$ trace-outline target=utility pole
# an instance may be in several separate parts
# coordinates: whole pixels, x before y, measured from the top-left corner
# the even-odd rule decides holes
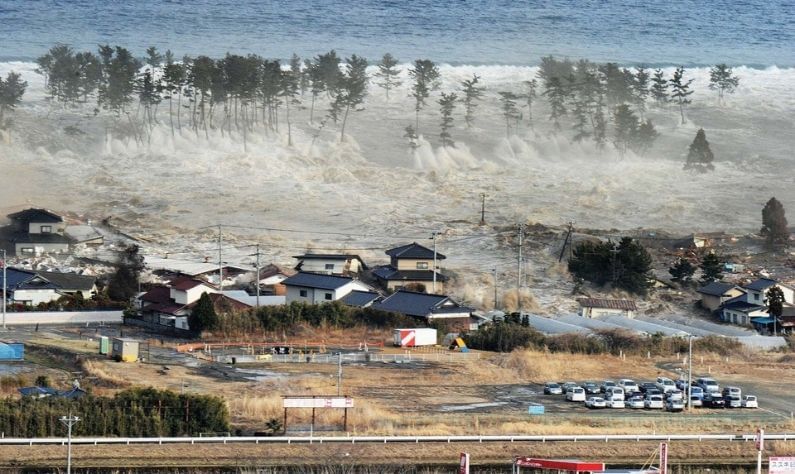
[[[338,374],[337,379],[338,377],[337,386],[337,396],[340,397],[342,392],[341,390],[342,386],[342,352],[338,352]]]
[[[2,324],[3,330],[6,330],[6,310],[7,288],[7,274],[6,270],[7,264],[7,254],[5,249],[3,249],[2,252],[3,257],[2,261],[3,277],[3,285],[2,298],[3,296],[2,305]]]
[[[524,224],[518,224],[518,265],[517,288],[517,296],[522,285],[523,277],[523,261],[522,248],[523,242]]]
[[[481,203],[481,216],[480,225],[484,225],[486,224],[485,217],[485,207],[486,193],[480,193]]]
[[[219,291],[223,292],[223,273],[222,250],[222,226],[220,223],[218,226],[218,255],[219,287]]]
[[[69,416],[63,416],[59,418],[60,422],[64,424],[68,428],[67,459],[67,474],[71,474],[71,450],[72,428],[75,424],[81,420],[80,417],[72,416],[70,411]]]
[[[687,395],[688,399],[687,401],[688,403],[687,407],[689,412],[692,412],[692,345],[693,337],[692,333],[689,337],[688,363]]]
[[[256,308],[259,308],[260,304],[260,245],[256,243],[256,284],[255,282],[256,290]]]
[[[437,252],[436,237],[439,232],[432,232],[433,248],[433,268],[432,270],[433,274],[432,293],[436,295],[437,287],[437,277],[436,273],[437,269]]]
[[[614,287],[618,278],[617,271],[617,263],[616,261],[619,250],[614,243],[610,251],[612,256],[611,260],[612,266],[612,284]]]
[[[497,269],[496,267],[491,271],[493,272],[494,284],[494,310],[497,310],[498,298],[498,286],[497,273]]]

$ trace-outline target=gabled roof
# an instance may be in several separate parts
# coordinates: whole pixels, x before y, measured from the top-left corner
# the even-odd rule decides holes
[[[697,292],[707,295],[714,296],[723,296],[725,293],[734,288],[739,288],[732,284],[724,283],[715,281],[708,284],[698,289]]]
[[[357,290],[353,290],[340,300],[342,303],[350,306],[363,307],[373,303],[380,298],[380,294],[376,292],[370,292]]]
[[[359,255],[355,254],[317,254],[307,253],[307,254],[292,256],[295,258],[301,260],[321,259],[326,260],[333,260],[346,261],[356,259],[360,262],[366,270],[367,267],[363,260]]]
[[[763,291],[768,289],[776,285],[786,286],[773,279],[765,278],[760,278],[744,286],[744,288],[755,291]]]
[[[75,273],[47,272],[35,272],[40,276],[58,286],[62,290],[66,290],[89,291],[93,289],[96,281],[95,277],[83,275],[79,275]]]
[[[24,244],[28,243],[33,244],[69,244],[73,241],[68,237],[56,232],[48,233],[39,233],[15,232],[7,239],[11,242],[20,244]]]
[[[354,279],[347,277],[306,272],[300,272],[283,281],[282,284],[286,286],[296,286],[301,287],[334,290],[354,281]]]
[[[188,277],[178,277],[170,282],[170,287],[178,290],[185,291],[192,289],[198,286],[203,285],[212,288],[215,286],[203,280],[196,279]]]
[[[8,267],[6,270],[7,287],[10,292],[16,289],[24,283],[32,279],[36,276],[35,272]],[[0,270],[0,288],[3,288],[3,272]]]
[[[389,281],[433,281],[433,272],[430,270],[398,270],[391,266],[387,265],[376,268],[373,271],[373,275],[379,279]],[[440,282],[444,282],[448,280],[448,277],[436,271],[436,280]]]
[[[152,288],[148,291],[139,297],[140,300],[145,302],[152,303],[159,303],[163,304],[171,302],[170,293],[170,288],[163,286],[158,286]]]
[[[19,212],[7,215],[9,219],[25,222],[31,222],[56,223],[63,222],[63,218],[45,209],[37,208],[30,208]]]
[[[415,259],[434,259],[433,250],[414,242],[413,243],[388,250],[385,252],[389,257],[400,259],[400,258]],[[436,252],[436,260],[442,260],[447,258],[443,254]]]
[[[581,298],[577,300],[582,307],[610,309],[633,311],[637,311],[636,303],[632,300],[616,299],[586,298]]]
[[[471,308],[463,307],[445,295],[431,294],[399,290],[386,298],[382,301],[373,305],[373,308],[383,311],[399,313],[406,315],[420,317],[428,317],[435,313],[466,312],[472,312]],[[451,311],[453,309],[458,311]]]
[[[722,306],[721,304],[721,309],[726,309],[745,313],[749,313],[754,311],[765,310],[765,306],[760,305],[747,302],[744,295],[742,295],[726,301]]]

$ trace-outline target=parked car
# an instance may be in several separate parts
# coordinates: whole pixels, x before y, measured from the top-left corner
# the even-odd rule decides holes
[[[675,390],[669,392],[665,394],[667,400],[679,400],[679,401],[683,400],[684,396],[683,392],[679,390]]]
[[[561,384],[562,390],[564,394],[570,390],[571,388],[576,387],[579,385],[574,382],[565,382]]]
[[[697,379],[697,385],[702,388],[705,392],[709,393],[711,392],[715,393],[715,392],[719,393],[720,389],[719,385],[714,379],[707,377],[704,377]]]
[[[704,393],[704,391],[701,387],[697,386],[691,386],[690,388],[691,396],[696,396],[703,397]]]
[[[723,397],[733,396],[740,397],[742,396],[741,388],[734,386],[728,386],[723,388],[722,393]]]
[[[701,407],[703,406],[703,402],[700,396],[691,396],[690,401],[691,406],[694,407]]]
[[[607,380],[603,381],[600,387],[602,393],[606,393],[608,388],[615,387],[616,385],[615,381],[610,380]]]
[[[581,387],[576,386],[571,388],[567,391],[565,396],[567,401],[575,401],[584,402],[586,399],[586,395],[585,390]]]
[[[758,404],[757,397],[753,395],[746,395],[743,399],[742,404],[744,408],[758,408]]]
[[[629,379],[620,379],[618,382],[618,386],[624,389],[625,393],[628,392],[634,392],[639,391],[638,385],[633,380]]]
[[[589,397],[585,402],[585,406],[591,409],[606,408],[606,399],[599,397]]]
[[[675,384],[678,389],[684,391],[682,392],[686,391],[687,387],[689,383],[689,379],[680,379],[682,378],[675,380]]]
[[[742,400],[740,397],[736,396],[728,396],[724,397],[725,406],[729,408],[742,408],[743,404],[742,405]]]
[[[676,386],[673,380],[669,378],[665,377],[658,377],[656,381],[656,386],[661,392],[666,393],[671,391],[676,390]]]
[[[684,410],[684,402],[680,399],[676,400],[670,399],[666,402],[665,409],[670,412],[680,412]]]
[[[645,398],[636,396],[631,398],[627,400],[626,405],[630,408],[637,409],[641,409],[645,408]]]
[[[593,382],[585,382],[582,386],[586,391],[587,394],[597,394],[601,393],[601,389],[600,386]]]
[[[657,390],[656,384],[653,382],[644,382],[640,384],[639,389],[642,393],[646,393],[650,390]]]
[[[605,394],[605,398],[611,400],[625,400],[625,395],[624,390],[620,387],[617,386],[609,388]]]
[[[607,400],[606,403],[607,407],[616,409],[620,408],[622,409],[626,407],[625,402],[624,400],[613,399],[611,400]]]
[[[553,382],[547,382],[544,386],[544,394],[553,395],[559,395],[563,393],[563,390],[560,384]]]
[[[707,393],[702,399],[704,407],[711,408],[725,408],[725,402],[723,398],[717,393]]]
[[[664,405],[663,396],[661,395],[651,395],[646,398],[645,403],[645,408],[650,409],[663,409]]]

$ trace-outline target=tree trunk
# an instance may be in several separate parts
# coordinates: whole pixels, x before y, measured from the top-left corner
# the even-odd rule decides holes
[[[313,91],[312,96],[312,98],[310,110],[310,123],[313,123],[313,115],[316,96],[316,95]]]
[[[174,125],[173,116],[173,97],[171,94],[169,97],[169,116],[172,139],[172,141],[173,141],[175,137]]]
[[[345,113],[343,117],[343,123],[342,121],[340,140],[341,144],[344,140],[345,130],[350,107],[350,105],[347,105],[346,108]]]
[[[288,146],[293,146],[292,138],[291,133],[290,107],[289,105],[290,101],[290,100],[289,96],[288,98],[287,96],[285,103],[286,109],[286,119],[288,130]]]

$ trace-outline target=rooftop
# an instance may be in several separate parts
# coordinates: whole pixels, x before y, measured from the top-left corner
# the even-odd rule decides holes
[[[698,289],[697,292],[707,295],[714,296],[723,296],[727,292],[733,288],[735,288],[735,285],[726,283],[718,282],[712,282]]]
[[[377,310],[399,313],[411,316],[422,317],[427,317],[435,313],[447,313],[451,312],[449,308],[455,308],[461,311],[471,311],[471,308],[463,307],[445,295],[431,294],[409,291],[399,290],[373,306]]]
[[[612,309],[630,311],[637,311],[637,307],[635,301],[632,300],[616,299],[588,298],[579,298],[577,301],[579,302],[580,306],[585,307],[595,308]]]
[[[394,280],[417,281],[433,281],[433,272],[430,270],[398,270],[391,266],[387,265],[376,268],[373,271],[373,275],[380,279],[393,281]],[[448,277],[436,271],[436,280],[439,282],[444,282],[448,280]]]
[[[61,289],[68,290],[89,291],[93,289],[97,278],[91,276],[81,275],[74,273],[48,272],[37,272],[37,274],[56,285]]]
[[[755,291],[763,291],[776,285],[779,284],[776,280],[767,278],[760,278],[756,280],[743,287]]]
[[[434,251],[417,243],[413,241],[413,243],[388,250],[385,253],[393,258],[420,259],[434,259]],[[442,260],[447,258],[442,254],[438,252],[436,254],[436,260]]]
[[[203,285],[210,287],[213,287],[213,285],[205,281],[192,278],[188,277],[178,277],[170,282],[170,287],[178,290],[185,291],[192,289],[198,286]]]
[[[45,209],[39,208],[30,208],[19,212],[7,215],[9,219],[25,222],[58,223],[63,221],[62,217]]]
[[[371,292],[356,290],[354,290],[341,299],[341,303],[351,306],[364,307],[374,302],[380,298],[380,294],[375,292]]]
[[[319,274],[306,272],[300,272],[288,278],[282,282],[286,286],[294,286],[332,290],[335,290],[345,285],[354,281],[352,278],[332,275]]]

